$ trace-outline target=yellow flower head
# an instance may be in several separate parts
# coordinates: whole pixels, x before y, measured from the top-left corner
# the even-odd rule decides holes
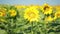
[[[59,6],[54,6],[54,8],[58,11],[60,11],[60,6],[58,5]]]
[[[2,9],[0,9],[0,15],[1,17],[6,15],[6,11]]]
[[[33,7],[37,9],[41,7],[38,5],[30,5],[27,7]]]
[[[45,21],[52,22],[50,21],[54,21],[52,20],[55,19],[50,16],[49,16],[45,18]]]
[[[25,19],[29,19],[27,20],[31,22],[34,21],[38,21],[39,17],[39,12],[36,8],[35,10],[35,7],[29,7],[31,8],[27,8],[25,11],[24,16]]]
[[[52,12],[52,7],[45,3],[43,7],[42,8],[43,11],[41,11],[45,14],[51,14]]]
[[[15,7],[18,9],[27,8],[27,6],[23,5],[16,5]]]
[[[56,19],[57,18],[60,18],[60,11],[57,11],[55,14]]]
[[[12,10],[9,10],[10,17],[11,15],[12,17],[17,15],[17,14],[16,10],[11,9]]]

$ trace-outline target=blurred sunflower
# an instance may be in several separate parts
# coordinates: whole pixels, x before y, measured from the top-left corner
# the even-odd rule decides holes
[[[16,10],[12,9],[8,11],[10,12],[9,13],[11,17],[13,17],[17,15],[17,14]]]
[[[0,17],[7,15],[6,14],[6,10],[2,9],[0,9]]]
[[[38,5],[30,5],[27,7],[35,7],[37,9],[41,7]]]
[[[54,6],[54,8],[58,11],[60,11],[60,6],[58,5],[59,6]]]
[[[45,3],[45,4],[41,7],[43,11],[41,11],[45,14],[51,14],[52,12],[52,7]]]
[[[24,18],[27,19],[29,19],[27,20],[31,22],[34,21],[38,21],[39,17],[39,11],[34,7],[30,7],[26,9],[24,14]]]
[[[15,7],[18,9],[27,8],[27,6],[23,5],[16,5]]]
[[[60,18],[60,11],[57,11],[55,14],[56,19],[57,18]]]
[[[45,18],[45,21],[50,22],[54,20],[55,19],[50,16],[49,16]]]

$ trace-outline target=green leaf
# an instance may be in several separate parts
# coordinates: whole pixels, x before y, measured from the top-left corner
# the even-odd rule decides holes
[[[56,34],[54,32],[50,32],[49,34]]]
[[[0,34],[6,34],[8,33],[4,30],[0,30]]]

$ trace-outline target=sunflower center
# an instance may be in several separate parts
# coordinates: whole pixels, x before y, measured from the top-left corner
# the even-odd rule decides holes
[[[57,14],[57,17],[60,17],[60,14]]]
[[[35,18],[35,13],[33,12],[29,12],[28,15],[30,18]]]
[[[49,10],[49,8],[50,7],[46,6],[44,8],[45,12],[47,10]]]
[[[14,11],[10,13],[12,14],[16,13],[14,12]]]
[[[0,12],[0,16],[5,16],[5,13],[4,12]]]
[[[10,10],[9,12],[11,16],[16,16],[16,11],[14,10]]]

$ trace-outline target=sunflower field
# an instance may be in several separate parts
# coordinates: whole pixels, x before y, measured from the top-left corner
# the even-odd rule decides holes
[[[23,5],[4,5],[0,4],[0,34],[60,34],[60,6],[52,6],[48,4],[44,3],[46,4],[39,6],[41,5],[27,5],[29,6]]]

